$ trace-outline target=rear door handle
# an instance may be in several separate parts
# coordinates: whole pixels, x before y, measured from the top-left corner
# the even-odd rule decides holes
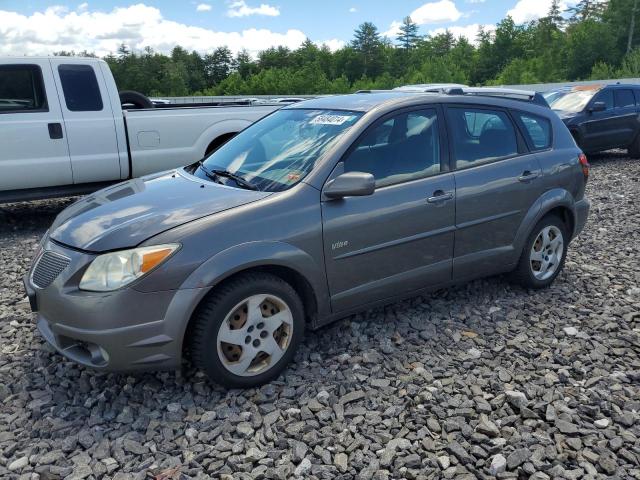
[[[519,181],[524,183],[529,182],[538,178],[540,174],[539,172],[526,170],[518,179]]]
[[[48,123],[48,128],[50,139],[61,139],[63,138],[63,134],[62,125],[59,123]]]
[[[453,192],[446,192],[442,190],[438,190],[433,193],[433,196],[429,197],[427,200],[428,203],[435,204],[445,202],[449,200],[453,199],[454,195]]]

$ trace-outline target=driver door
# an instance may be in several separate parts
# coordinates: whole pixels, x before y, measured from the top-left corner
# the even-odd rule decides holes
[[[446,142],[444,138],[440,109],[431,107],[394,114],[378,121],[354,144],[337,167],[341,171],[362,171],[373,174],[376,180],[376,189],[372,196],[352,197],[322,201],[323,233],[326,268],[333,311],[341,312],[369,303],[416,291],[422,288],[446,283],[451,280],[455,211],[455,186],[452,172],[448,172]]]

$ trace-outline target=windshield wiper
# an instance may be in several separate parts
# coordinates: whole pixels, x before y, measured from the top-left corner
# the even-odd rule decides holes
[[[216,181],[217,177],[226,177],[231,179],[235,181],[238,185],[247,189],[255,191],[259,191],[258,187],[241,176],[233,173],[226,170],[221,169],[217,169],[209,170],[204,164],[203,160],[199,160],[199,166],[205,173],[212,180]]]

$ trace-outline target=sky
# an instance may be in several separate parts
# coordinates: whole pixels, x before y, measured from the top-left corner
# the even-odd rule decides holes
[[[356,27],[363,22],[371,20],[388,38],[395,39],[400,21],[408,15],[419,25],[421,34],[435,34],[449,30],[457,36],[465,36],[473,42],[481,24],[487,31],[508,14],[519,24],[544,16],[548,11],[552,0],[432,0],[428,2],[416,0],[132,0],[117,1],[95,0],[70,2],[62,0],[0,0],[0,55],[48,55],[61,50],[88,51],[104,56],[117,50],[118,45],[124,43],[134,50],[140,50],[146,46],[167,54],[176,44],[204,54],[226,44],[234,53],[245,48],[253,55],[266,48],[279,45],[295,48],[308,38],[320,45],[326,43],[333,51],[349,42]],[[578,0],[562,0],[565,7],[574,4]]]

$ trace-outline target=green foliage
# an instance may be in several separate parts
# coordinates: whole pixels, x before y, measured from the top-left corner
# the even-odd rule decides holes
[[[417,24],[413,22],[410,16],[408,16],[403,19],[402,25],[400,27],[400,32],[396,37],[400,46],[406,50],[409,50],[415,47],[421,37],[418,34],[419,28]]]
[[[457,38],[449,31],[432,36],[420,37],[418,26],[407,16],[403,21],[395,45],[381,35],[374,23],[366,22],[357,27],[351,43],[333,52],[308,39],[295,51],[283,46],[265,49],[253,59],[246,50],[234,55],[228,47],[219,47],[203,55],[176,46],[168,56],[147,48],[140,52],[122,44],[115,53],[106,57],[120,89],[130,89],[154,96],[181,96],[195,93],[213,95],[304,94],[341,93],[364,89],[385,89],[409,83],[433,83],[448,82],[481,85],[485,84],[506,85],[620,77],[640,77],[640,20],[636,21],[639,0],[580,0],[569,10],[562,12],[563,2],[554,0],[546,17],[519,26],[508,16],[497,24],[495,31],[479,30],[474,44],[463,38]],[[76,52],[58,52],[57,55],[76,55]]]

